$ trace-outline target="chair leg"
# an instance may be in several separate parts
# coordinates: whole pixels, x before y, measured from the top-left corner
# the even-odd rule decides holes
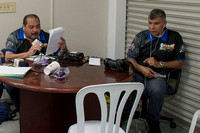
[[[172,128],[176,128],[176,124],[173,119],[174,118],[170,118],[165,116],[161,116],[160,119],[169,121],[170,123],[170,127]]]
[[[147,101],[148,101],[146,97],[144,98],[142,98],[142,105],[141,118],[145,118],[147,113]]]

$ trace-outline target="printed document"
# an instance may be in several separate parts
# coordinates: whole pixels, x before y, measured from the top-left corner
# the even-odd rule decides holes
[[[60,27],[53,29],[49,30],[50,35],[49,36],[49,41],[47,47],[46,54],[45,55],[53,54],[55,52],[60,48],[58,46],[60,45],[57,43],[61,42],[61,39],[60,39],[64,34],[64,29],[61,27]]]

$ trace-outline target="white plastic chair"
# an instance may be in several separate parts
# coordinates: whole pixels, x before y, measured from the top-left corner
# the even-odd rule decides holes
[[[132,120],[133,116],[138,104],[145,86],[141,83],[131,82],[126,82],[124,83],[115,83],[105,84],[93,85],[85,87],[80,90],[79,91],[76,96],[76,104],[77,124],[71,125],[67,133],[125,133],[125,131],[120,127],[120,123],[123,109],[126,102],[129,96],[133,91],[137,92],[129,117],[126,128],[126,133],[128,133]],[[92,93],[96,94],[99,100],[101,109],[101,120],[95,120],[85,121],[84,110],[84,106],[83,102],[85,97],[88,93]],[[108,122],[107,119],[107,105],[105,95],[107,91],[110,95],[110,108]],[[125,92],[122,98],[119,96],[123,93],[121,92]]]
[[[200,110],[198,110],[194,113],[192,121],[190,126],[189,133],[194,133],[195,128],[197,123],[197,120],[200,119]]]

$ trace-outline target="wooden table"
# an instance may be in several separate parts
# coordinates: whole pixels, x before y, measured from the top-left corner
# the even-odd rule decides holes
[[[105,68],[103,64],[100,66],[91,66],[87,64],[68,66],[70,72],[68,78],[62,80],[58,80],[52,77],[48,76],[43,73],[38,73],[30,70],[24,78],[0,77],[0,81],[7,84],[15,87],[20,88],[20,133],[66,133],[70,125],[76,122],[75,100],[75,96],[78,91],[83,87],[90,85],[106,83],[122,82],[126,82],[131,81],[133,74],[132,72],[126,72],[124,73]],[[93,105],[96,105],[97,102],[94,96],[90,95],[92,96],[86,100],[86,107],[89,112],[88,113],[86,118],[88,119],[99,118],[98,108],[93,108]]]

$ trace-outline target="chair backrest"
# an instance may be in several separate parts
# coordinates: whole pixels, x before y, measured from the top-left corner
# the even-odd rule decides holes
[[[136,92],[136,96],[129,117],[126,128],[126,133],[128,133],[131,123],[133,116],[140,99],[142,93],[144,89],[144,85],[142,83],[132,82],[127,82],[123,83],[115,83],[105,84],[93,85],[85,87],[80,90],[79,91],[76,96],[76,111],[77,115],[78,133],[79,133],[83,132],[85,128],[84,103],[84,99],[87,94],[92,93],[96,94],[98,98],[100,104],[101,112],[101,133],[111,133],[115,130],[115,133],[119,132],[119,128],[123,109],[126,102],[131,93],[134,91]],[[109,93],[110,95],[110,108],[109,115],[106,113],[108,112],[106,99],[105,97],[105,93]],[[108,124],[107,132],[106,130],[106,124]],[[120,95],[123,94],[123,96]],[[109,117],[108,119],[106,118]]]
[[[194,133],[195,128],[197,123],[197,120],[200,119],[200,110],[198,110],[194,113],[192,121],[190,126],[189,133]]]
[[[181,73],[181,69],[175,69],[171,70],[168,74],[166,79],[167,81],[166,80],[167,84],[167,93],[166,91],[167,95],[174,95],[178,90],[180,81]],[[175,81],[174,85],[171,85],[170,83],[173,79]]]

